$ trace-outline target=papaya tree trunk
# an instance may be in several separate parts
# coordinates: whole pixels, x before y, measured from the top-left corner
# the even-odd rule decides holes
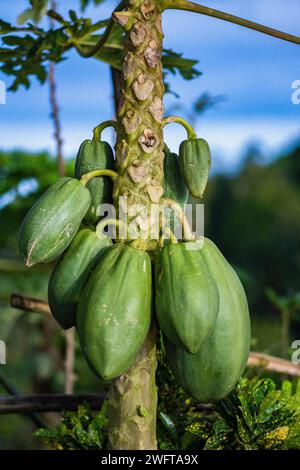
[[[157,364],[156,351],[156,328],[154,324],[144,344],[137,357],[135,363],[127,373],[114,380],[110,387],[109,396],[109,440],[111,448],[121,450],[154,450],[157,448],[156,433],[157,388],[155,382],[155,373]]]
[[[114,182],[114,203],[117,210],[126,213],[128,227],[133,223],[141,236],[135,246],[150,252],[157,247],[157,239],[150,236],[151,230],[158,220],[153,215],[153,207],[160,204],[163,193],[163,128],[162,124],[163,112],[163,98],[164,90],[161,59],[163,34],[158,0],[130,0],[128,10],[114,14],[114,20],[124,28],[125,36],[121,91],[118,110],[118,128],[116,147],[116,163],[119,176]],[[111,449],[132,449],[145,450],[157,448],[156,435],[156,422],[157,392],[155,382],[156,360],[156,328],[154,324],[132,368],[113,382],[109,394],[109,440]]]

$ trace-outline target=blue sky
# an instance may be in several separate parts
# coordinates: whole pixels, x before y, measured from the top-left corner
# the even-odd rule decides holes
[[[235,168],[250,142],[259,142],[268,157],[272,158],[284,148],[300,139],[300,105],[293,104],[291,98],[293,81],[300,80],[300,47],[219,20],[185,12],[168,11],[164,15],[165,48],[171,48],[178,52],[183,52],[186,57],[198,59],[202,76],[193,81],[186,81],[177,76],[170,79],[172,88],[180,94],[180,101],[170,95],[166,96],[165,103],[167,108],[182,103],[188,107],[204,92],[227,97],[224,101],[201,116],[196,123],[197,133],[207,139],[211,145],[214,158],[214,170]],[[68,61],[57,66],[58,93],[63,126],[64,150],[66,156],[73,155],[82,140],[89,137],[92,129],[96,124],[113,116],[109,68],[93,59],[82,59],[72,52]],[[17,147],[30,150],[47,149],[53,152],[52,126],[49,115],[48,88],[35,83],[28,92],[23,90],[7,95],[6,105],[0,105],[0,148],[9,149]],[[300,36],[299,17],[300,9],[299,0],[250,0],[211,0],[200,3],[226,11]],[[12,20],[27,7],[27,0],[1,0],[0,17],[7,21]],[[185,136],[181,128],[173,125],[166,129],[166,140],[174,151]],[[117,2],[107,0],[103,6],[89,9],[87,13],[94,19],[106,17]],[[62,13],[79,4],[74,0],[60,0]],[[8,78],[0,74],[0,79],[9,83]],[[111,139],[110,131],[106,131],[106,138]]]

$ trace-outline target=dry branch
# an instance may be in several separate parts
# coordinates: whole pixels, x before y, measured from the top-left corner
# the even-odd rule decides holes
[[[88,403],[93,410],[99,410],[105,398],[105,393],[101,394],[88,394],[68,395],[62,394],[40,395],[35,395],[29,396],[19,395],[0,397],[0,414],[7,414],[22,413],[26,414],[34,412],[61,412],[62,410],[71,411],[77,411],[79,405],[81,405],[85,402]]]
[[[251,352],[249,356],[248,363],[248,367],[253,367],[262,368],[270,372],[274,372],[282,374],[290,375],[291,376],[300,377],[300,366],[291,362],[291,361],[283,359],[273,356],[257,352]]]
[[[24,296],[19,294],[13,293],[10,299],[10,303],[11,307],[25,311],[32,312],[40,313],[48,315],[51,313],[50,310],[48,303],[38,299]]]

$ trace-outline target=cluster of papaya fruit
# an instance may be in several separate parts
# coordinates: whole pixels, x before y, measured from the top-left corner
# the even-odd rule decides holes
[[[148,334],[154,310],[163,336],[168,360],[178,380],[189,393],[201,401],[213,401],[226,395],[234,386],[245,366],[249,350],[250,332],[247,302],[243,288],[236,274],[214,244],[208,239],[167,243],[158,247],[156,256],[152,257],[145,251],[129,243],[114,242],[103,233],[103,226],[98,209],[102,203],[112,203],[112,180],[106,176],[116,175],[113,152],[109,144],[94,137],[80,146],[75,165],[75,178],[67,177],[61,179],[43,194],[31,209],[21,225],[19,237],[19,249],[27,267],[39,263],[48,263],[60,257],[49,280],[48,297],[50,308],[55,318],[64,329],[76,326],[83,353],[92,371],[105,380],[110,380],[127,371],[132,365]],[[165,148],[164,172],[164,196],[183,206],[189,193],[194,197],[202,197],[207,182],[210,166],[210,154],[208,144],[202,139],[188,139],[181,144],[178,157]]]
[[[155,267],[155,305],[156,315],[162,332],[168,361],[178,381],[189,394],[202,402],[211,402],[223,398],[232,390],[246,366],[250,345],[250,324],[247,300],[243,287],[236,273],[213,242],[206,238],[192,242],[181,241],[175,244],[168,244],[161,249]],[[209,146],[205,139],[187,139],[181,143],[178,156],[165,148],[164,171],[165,175],[164,196],[173,199],[182,207],[187,202],[189,194],[197,199],[203,196],[208,179],[211,163],[211,156]]]

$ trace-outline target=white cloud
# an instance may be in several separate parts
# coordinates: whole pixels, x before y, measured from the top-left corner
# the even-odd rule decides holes
[[[233,169],[244,155],[249,144],[256,142],[260,143],[265,154],[269,159],[278,154],[294,141],[299,140],[300,134],[300,124],[297,120],[268,119],[264,118],[259,120],[244,119],[232,120],[226,122],[213,119],[204,119],[201,125],[196,126],[197,134],[207,140],[210,144],[213,156],[213,167],[214,171]],[[44,148],[54,154],[54,149],[51,126],[35,123],[34,127],[30,124],[19,124],[13,127],[1,128],[0,133],[1,148],[11,150],[13,141],[13,147],[31,151],[39,151]],[[81,142],[87,138],[91,138],[91,127],[86,123],[76,122],[64,124],[64,152],[66,156],[74,156]],[[173,125],[165,127],[165,139],[172,150],[177,151],[181,141],[186,138],[185,132],[180,126]],[[102,136],[112,144],[114,138],[113,131],[106,130]]]

